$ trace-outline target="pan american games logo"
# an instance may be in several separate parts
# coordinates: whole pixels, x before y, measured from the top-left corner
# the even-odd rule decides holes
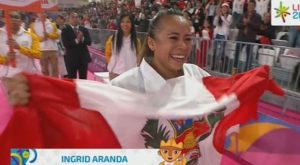
[[[272,25],[283,26],[299,26],[300,24],[300,0],[292,0],[284,1],[272,0]]]
[[[275,8],[276,12],[276,16],[275,16],[276,18],[280,17],[285,24],[286,21],[286,17],[291,14],[288,12],[289,7],[284,6],[281,0],[279,8]]]
[[[37,157],[37,151],[34,149],[11,149],[10,158],[10,165],[27,165],[36,161]]]

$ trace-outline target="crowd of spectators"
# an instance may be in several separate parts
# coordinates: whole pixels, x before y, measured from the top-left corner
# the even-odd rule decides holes
[[[113,30],[117,30],[117,19],[120,14],[125,11],[131,13],[134,17],[136,29],[139,32],[146,32],[150,21],[159,10],[163,10],[171,8],[180,10],[184,13],[185,17],[189,19],[191,23],[191,30],[196,34],[204,38],[212,39],[216,37],[220,29],[214,21],[216,18],[221,26],[223,19],[222,18],[222,5],[225,4],[228,8],[228,14],[230,18],[230,25],[222,28],[225,30],[241,28],[238,24],[243,24],[243,22],[247,16],[248,9],[248,5],[251,0],[141,0],[141,4],[138,6],[135,5],[134,0],[120,0],[118,1],[113,1],[93,2],[80,8],[63,10],[66,12],[69,10],[75,11],[80,14],[82,20],[82,24],[89,28],[109,29]],[[263,36],[262,40],[257,41],[264,44],[268,44],[271,40],[276,38],[276,33],[280,31],[288,31],[288,28],[284,27],[278,27],[276,28],[271,26],[271,16],[270,12],[271,0],[252,0],[255,2],[254,11],[258,17],[256,19],[258,27],[250,31],[257,35]],[[201,30],[207,30],[207,25],[210,29],[208,31],[211,31],[212,36],[205,36]],[[227,33],[226,39],[231,39]]]
[[[222,19],[222,5],[225,4],[228,6],[228,14],[230,18],[230,26],[226,26],[226,30],[240,28],[239,24],[243,24],[244,18],[247,17],[248,5],[251,0],[142,0],[140,5],[136,6],[134,0],[110,0],[112,1],[92,2],[87,5],[77,8],[62,9],[59,14],[66,16],[69,11],[76,11],[81,19],[81,24],[88,28],[108,29],[115,30],[117,29],[117,19],[120,14],[125,11],[130,13],[134,16],[136,30],[139,32],[146,32],[150,21],[160,9],[161,10],[172,8],[180,10],[184,13],[185,17],[189,19],[191,23],[191,30],[196,34],[204,38],[212,39],[216,37],[220,29],[214,21],[216,19],[218,20],[218,24],[221,25]],[[259,43],[268,44],[271,40],[276,38],[276,33],[280,31],[290,31],[287,27],[271,27],[270,0],[253,0],[255,3],[254,11],[257,15],[257,23],[258,27],[251,31],[258,35],[264,36]],[[30,24],[36,17],[34,13],[21,14],[26,25],[25,26]],[[300,47],[300,39],[296,39],[291,40],[289,45],[293,47]],[[203,35],[202,31],[208,28],[204,26],[205,22],[211,28],[207,31],[211,31],[213,35],[209,36]],[[293,31],[294,27],[290,32],[293,36],[298,36],[299,31]],[[55,19],[56,13],[49,13],[50,18]],[[224,38],[232,39],[228,35]]]

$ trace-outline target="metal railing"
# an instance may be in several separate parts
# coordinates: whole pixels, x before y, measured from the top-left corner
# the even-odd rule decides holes
[[[269,65],[272,69],[272,73],[274,78],[280,86],[287,90],[299,92],[300,88],[300,57],[296,55],[300,50],[298,49],[281,46],[271,45],[266,45],[255,43],[240,42],[236,41],[214,39],[216,40],[204,40],[201,38],[194,38],[195,46],[193,46],[193,50],[189,62],[193,63],[199,66],[204,68],[209,71],[222,75],[229,75],[234,73],[238,73],[246,71],[252,69],[261,65]]]
[[[215,40],[205,40],[199,37],[193,37],[193,49],[189,58],[188,62],[199,66],[214,74],[226,76],[235,73],[243,72],[262,65],[269,65],[272,69],[273,76],[277,83],[283,88],[290,91],[299,92],[300,88],[300,67],[299,69],[300,58],[294,55],[299,50],[292,48],[282,46],[258,44],[258,43],[241,42],[229,40],[213,39]],[[115,31],[103,29],[91,29],[90,32],[93,42],[92,47],[104,51],[106,41],[109,36],[115,33]],[[137,33],[142,42],[145,37],[145,33]]]

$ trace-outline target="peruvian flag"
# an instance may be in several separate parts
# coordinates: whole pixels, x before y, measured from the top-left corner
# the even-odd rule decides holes
[[[41,0],[0,0],[0,8],[4,10],[19,10],[23,11],[40,12],[41,10]]]
[[[181,82],[176,83],[172,82],[158,92],[149,94],[139,94],[120,88],[97,82],[82,80],[66,81],[35,75],[26,75],[29,84],[31,96],[29,105],[20,107],[14,107],[13,113],[5,129],[0,136],[0,162],[4,164],[9,164],[9,148],[144,148],[146,145],[144,139],[141,135],[141,130],[144,130],[145,123],[152,123],[147,119],[171,120],[175,121],[178,126],[188,124],[186,119],[203,117],[203,119],[193,123],[194,128],[191,133],[198,134],[208,132],[210,126],[203,122],[209,114],[216,114],[221,111],[225,111],[225,115],[219,122],[214,131],[214,138],[213,143],[215,147],[219,152],[223,152],[223,148],[226,132],[231,126],[247,122],[248,120],[257,118],[257,104],[261,95],[267,90],[279,95],[283,95],[283,91],[269,78],[269,66],[263,66],[242,74],[238,74],[227,78],[220,78],[211,76],[196,80],[198,86],[193,87],[188,84],[182,86]],[[189,95],[190,97],[181,97],[187,92],[195,92],[195,90],[200,91],[201,95]]]

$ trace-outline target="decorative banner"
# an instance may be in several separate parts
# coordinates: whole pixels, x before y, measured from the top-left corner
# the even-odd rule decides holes
[[[4,11],[5,20],[8,39],[11,39],[12,37],[11,29],[10,16],[9,12],[13,10],[20,11],[41,12],[41,1],[39,0],[0,0],[0,9],[3,9]],[[16,63],[14,59],[13,59],[9,62],[11,66],[15,67],[16,65]],[[13,52],[13,50],[10,46],[10,51]]]
[[[163,160],[168,158],[160,156],[165,154],[159,154],[160,149],[11,149],[11,154],[10,165],[17,165],[21,164],[26,165],[26,164],[35,165],[48,164],[46,165],[67,164],[78,164],[93,165],[97,164],[106,165],[120,164],[125,165],[139,164],[148,165],[158,165],[161,163],[168,163]],[[178,162],[174,154],[175,161],[170,161],[171,163]]]
[[[271,22],[273,26],[299,26],[300,24],[300,0],[290,0],[286,1],[282,0],[272,0],[271,3],[271,15],[272,17]]]
[[[41,0],[42,8],[43,9],[49,11],[57,11],[58,9],[58,0]]]
[[[39,0],[0,0],[0,8],[4,10],[11,10],[26,11],[37,12],[41,11],[41,1]]]

